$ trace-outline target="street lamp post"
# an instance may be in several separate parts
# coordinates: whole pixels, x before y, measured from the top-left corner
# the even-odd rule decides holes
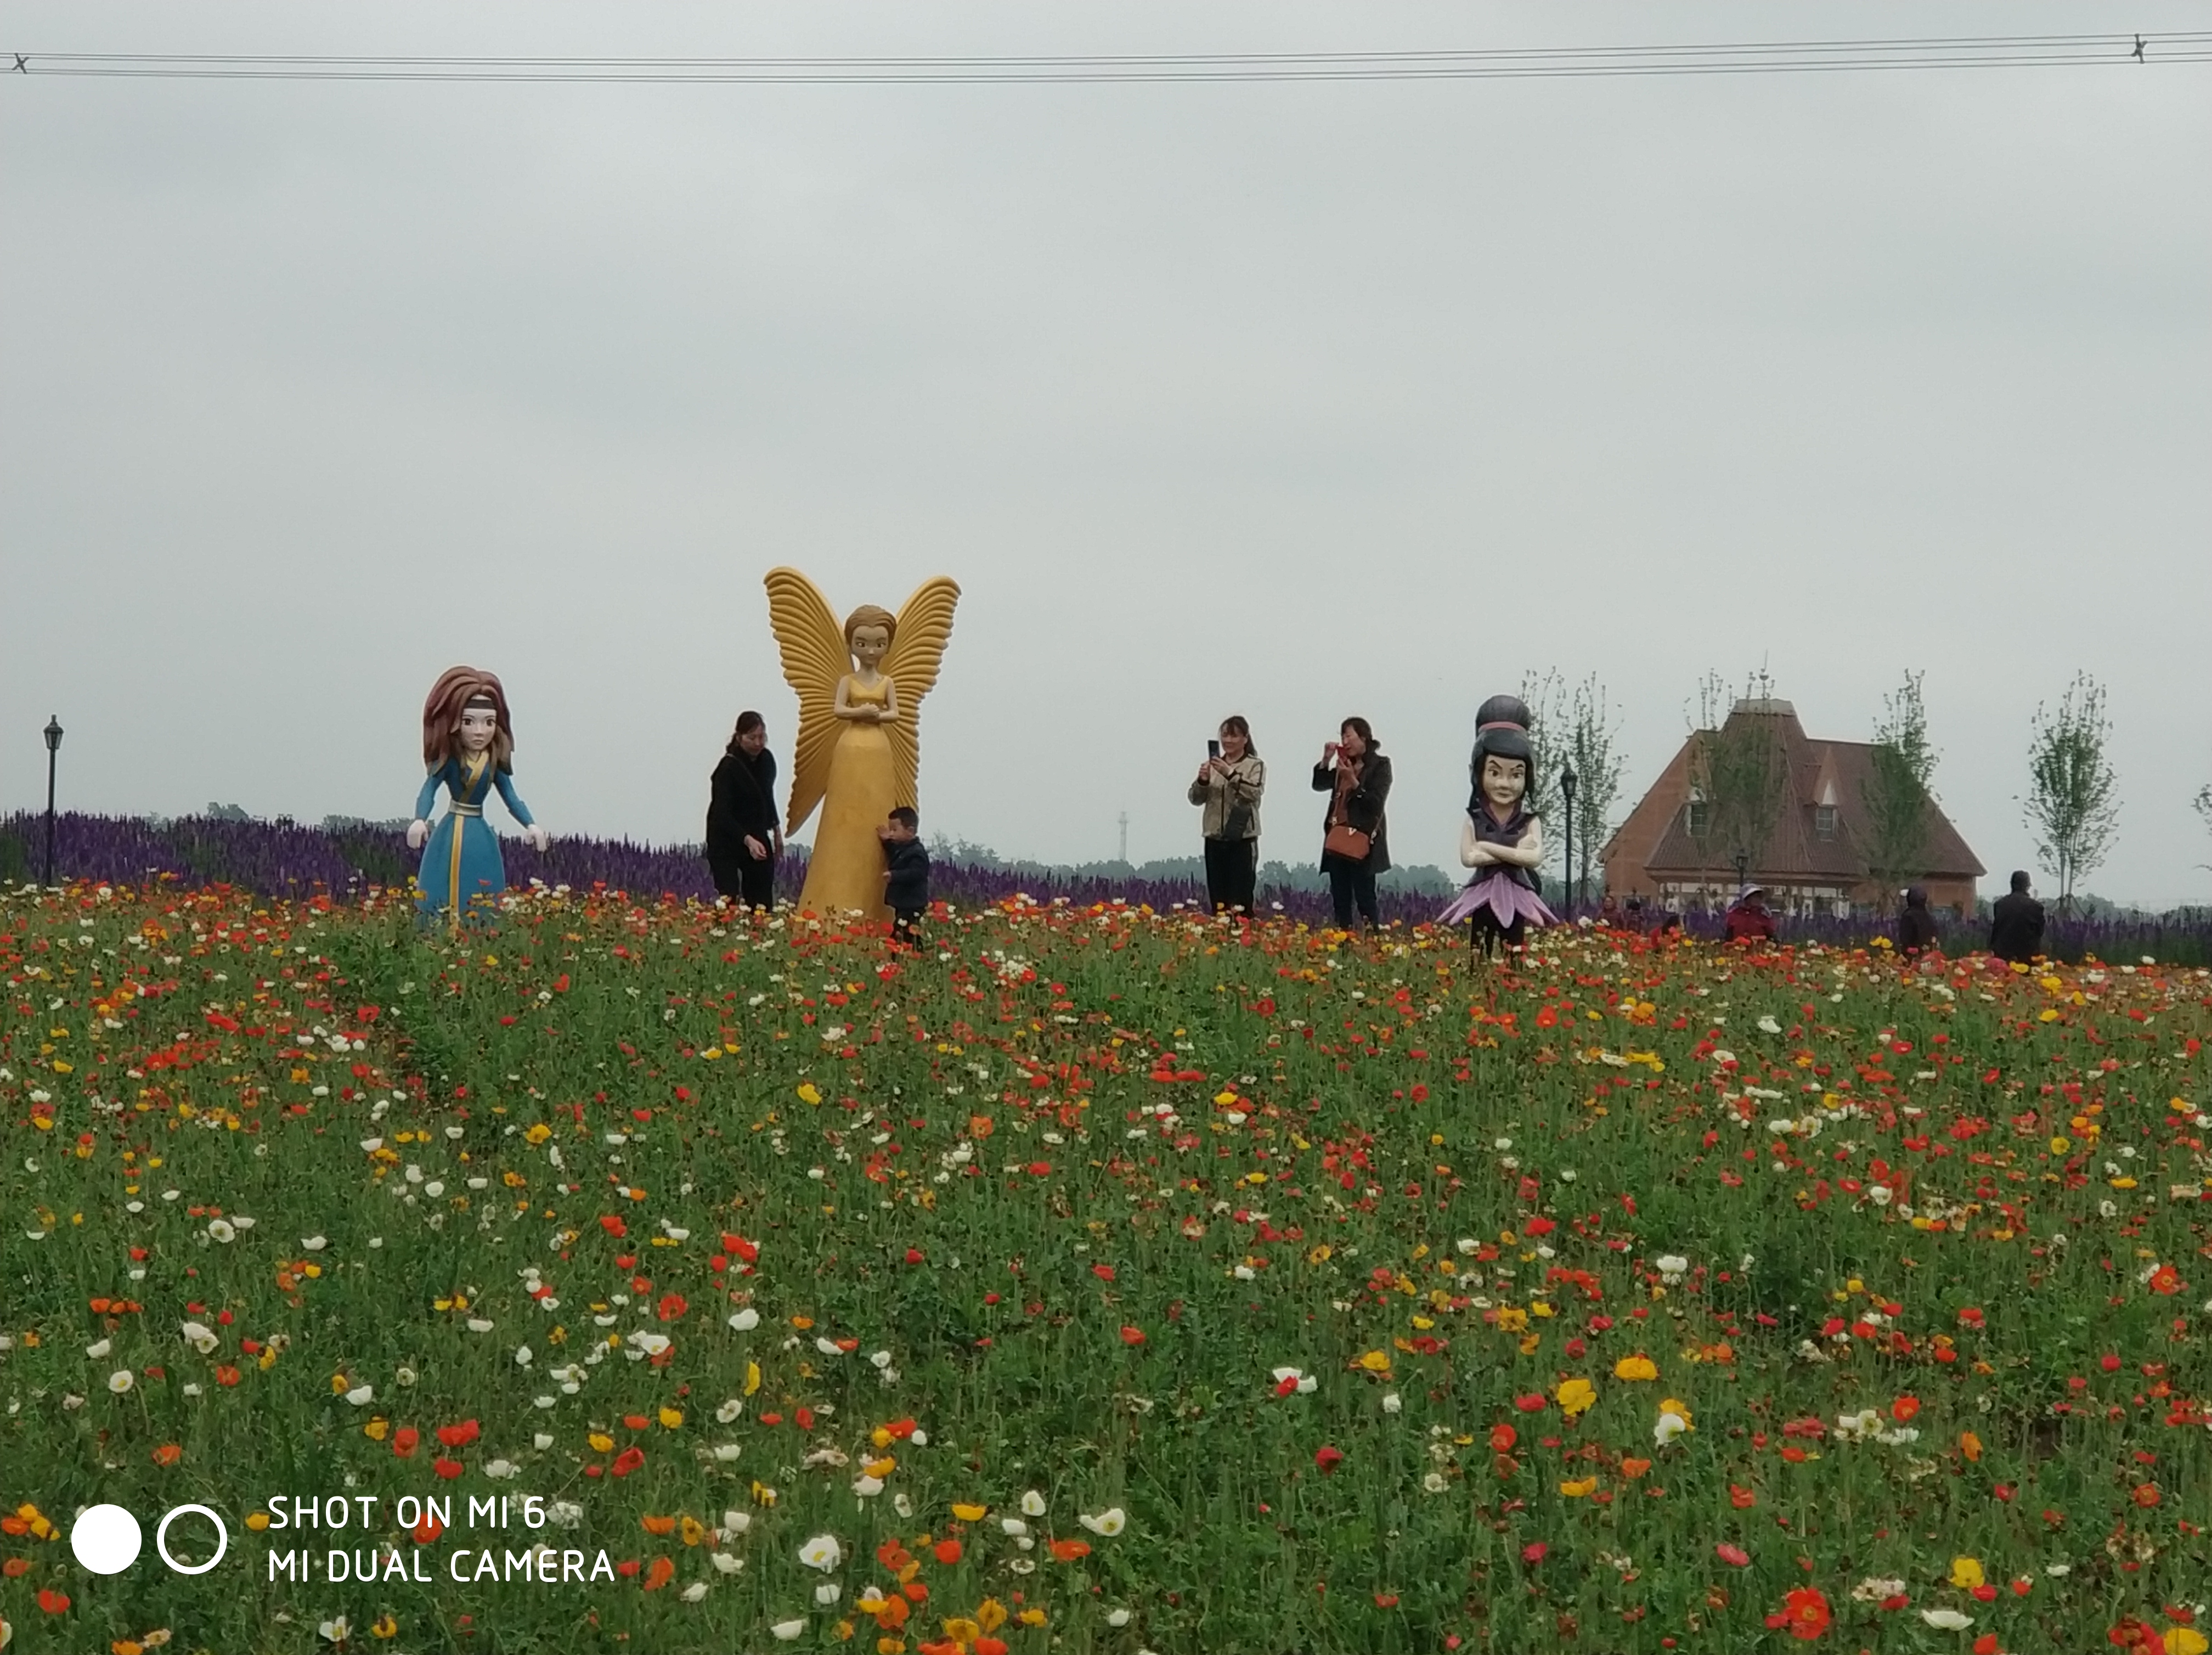
[[[1739,898],[1749,879],[1747,873],[1749,861],[1748,852],[1740,849],[1735,854],[1734,861],[1738,875],[1738,893]]]
[[[1576,898],[1574,848],[1574,800],[1577,779],[1570,762],[1563,770],[1561,782],[1565,821],[1565,885],[1568,917],[1571,918]]]
[[[50,715],[50,720],[43,733],[49,756],[49,782],[46,810],[44,885],[50,887],[53,882],[55,849],[55,806],[56,768],[58,751],[64,733],[56,715]]]

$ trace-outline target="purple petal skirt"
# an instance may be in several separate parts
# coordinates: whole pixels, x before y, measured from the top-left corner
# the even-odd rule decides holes
[[[1542,927],[1561,922],[1538,894],[1504,869],[1493,867],[1473,879],[1437,917],[1437,926],[1455,924],[1487,909],[1501,929],[1522,921]]]

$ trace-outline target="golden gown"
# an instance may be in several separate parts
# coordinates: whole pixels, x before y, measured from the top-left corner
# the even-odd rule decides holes
[[[890,733],[884,724],[865,719],[840,719],[841,730],[830,759],[823,808],[799,904],[824,918],[840,910],[858,910],[869,919],[889,920],[892,913],[884,901],[885,858],[878,832],[896,804],[896,770]],[[848,676],[845,680],[846,698],[850,706],[884,708],[888,704],[891,680],[882,676],[870,687]]]

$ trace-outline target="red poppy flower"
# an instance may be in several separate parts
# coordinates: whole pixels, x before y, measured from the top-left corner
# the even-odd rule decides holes
[[[1120,1335],[1123,1344],[1133,1347],[1141,1345],[1146,1342],[1146,1334],[1137,1326],[1124,1324],[1121,1329]]]
[[[618,1477],[626,1476],[644,1466],[646,1456],[641,1450],[633,1445],[624,1450],[614,1461],[610,1468],[612,1474]]]
[[[465,1468],[464,1463],[441,1456],[433,1461],[433,1470],[439,1478],[445,1480],[456,1480],[463,1474]]]
[[[58,1615],[68,1612],[71,1601],[66,1593],[52,1588],[42,1588],[38,1594],[37,1601],[40,1608],[46,1614]]]
[[[478,1421],[473,1417],[459,1422],[438,1427],[436,1433],[439,1443],[450,1449],[457,1449],[477,1440],[480,1434]]]
[[[405,1426],[398,1428],[393,1434],[392,1447],[394,1454],[400,1457],[411,1457],[416,1451],[420,1441],[420,1432],[413,1426]]]
[[[1800,1587],[1786,1595],[1784,1613],[1785,1624],[1792,1637],[1802,1641],[1811,1641],[1823,1635],[1832,1620],[1832,1611],[1825,1594],[1816,1588]]]
[[[1748,1553],[1735,1545],[1727,1542],[1720,1542],[1715,1547],[1716,1555],[1723,1561],[1733,1566],[1740,1567],[1747,1566],[1751,1561]]]
[[[1316,1451],[1314,1457],[1315,1463],[1324,1476],[1332,1475],[1343,1460],[1345,1457],[1341,1451],[1332,1445],[1325,1445]]]

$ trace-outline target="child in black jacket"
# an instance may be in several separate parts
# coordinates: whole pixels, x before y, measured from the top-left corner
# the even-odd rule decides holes
[[[894,939],[911,947],[919,944],[915,925],[928,904],[929,855],[918,837],[918,813],[912,806],[900,806],[890,812],[887,823],[878,831],[884,843],[886,859],[884,902],[894,910]]]

